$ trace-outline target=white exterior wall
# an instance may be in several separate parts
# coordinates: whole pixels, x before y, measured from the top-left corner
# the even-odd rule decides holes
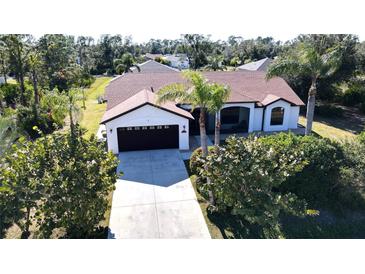
[[[280,131],[297,128],[297,124],[299,115],[299,107],[297,106],[291,106],[288,102],[281,100],[269,105],[265,108],[264,119],[264,126],[263,131]],[[283,124],[281,125],[270,125],[271,119],[271,112],[274,107],[283,107],[284,109],[284,113]]]
[[[146,105],[135,110],[108,122],[105,124],[106,128],[107,136],[108,150],[113,152],[115,154],[119,153],[117,131],[117,127],[141,126],[158,125],[179,125],[179,149],[184,150],[189,149],[189,123],[188,119],[163,110],[150,105]],[[186,133],[182,133],[184,125]]]
[[[262,130],[262,126],[263,112],[264,108],[260,107],[261,108],[255,108],[254,111],[254,115],[253,130],[256,131],[260,131]]]
[[[290,109],[291,109],[290,114],[289,125],[289,129],[296,129],[298,127],[298,123],[300,107],[298,106],[291,106]]]

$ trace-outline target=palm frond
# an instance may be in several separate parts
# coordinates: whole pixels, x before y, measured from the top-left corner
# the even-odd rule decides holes
[[[222,84],[212,83],[214,84],[210,84],[211,97],[210,98],[206,107],[207,107],[208,112],[214,113],[220,110],[228,99],[231,91],[229,86],[221,85]]]
[[[287,59],[281,58],[277,60],[276,60],[270,65],[266,74],[266,79],[270,79],[277,76],[284,76],[291,75],[297,73],[302,70],[302,67],[300,63],[296,60],[289,58]]]
[[[157,99],[156,103],[158,104],[162,104],[168,101],[175,101],[182,102],[187,101],[190,95],[187,91],[189,89],[184,84],[180,83],[176,83],[165,86],[157,92]]]

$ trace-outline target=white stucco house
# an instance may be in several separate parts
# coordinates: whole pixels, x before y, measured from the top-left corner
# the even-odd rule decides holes
[[[165,55],[164,58],[168,61],[170,62],[170,66],[181,70],[184,69],[189,69],[189,60],[186,54],[175,54],[173,55]]]
[[[262,71],[266,72],[269,65],[272,63],[273,59],[269,58],[264,58],[257,61],[248,63],[237,67],[238,70],[258,71]]]
[[[190,148],[189,140],[191,135],[199,135],[199,108],[192,111],[188,104],[181,105],[171,102],[160,105],[156,104],[156,92],[166,85],[179,82],[185,82],[180,73],[175,70],[170,70],[127,73],[111,81],[106,88],[107,109],[102,119],[101,124],[105,125],[108,149],[116,154],[121,151],[172,148],[177,148],[181,150],[186,150]],[[229,71],[225,72],[203,72],[204,76],[210,81],[229,85],[231,89],[231,94],[221,111],[221,133],[241,133],[283,131],[298,128],[299,108],[304,105],[302,101],[282,78],[277,77],[266,81],[265,72],[257,71]],[[215,115],[207,114],[206,120],[207,134],[214,133]]]

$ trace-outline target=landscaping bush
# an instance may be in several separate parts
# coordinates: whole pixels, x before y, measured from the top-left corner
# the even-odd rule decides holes
[[[344,142],[341,147],[343,155],[343,159],[342,163],[339,168],[340,172],[340,175],[337,188],[337,192],[338,200],[343,207],[351,209],[365,209],[365,144],[361,138],[363,138],[363,135],[357,139],[359,140]]]
[[[29,135],[33,139],[40,137],[39,130],[44,134],[48,134],[52,132],[61,126],[61,125],[56,122],[52,117],[51,113],[46,110],[42,108],[39,109],[37,115],[34,107],[27,107],[19,106],[17,110],[17,119],[19,127]],[[35,126],[39,129],[34,131]]]
[[[99,226],[104,217],[108,204],[108,196],[114,188],[114,184],[117,178],[116,168],[118,164],[117,158],[111,153],[106,151],[102,144],[98,143],[94,135],[90,139],[82,138],[83,132],[76,126],[74,133],[67,132],[63,134],[56,133],[45,136],[34,141],[27,141],[22,137],[4,157],[0,159],[0,226],[5,227],[11,222],[15,222],[20,228],[22,232],[22,237],[26,238],[30,237],[30,226],[39,228],[37,237],[49,238],[55,229],[65,231],[64,238],[82,238],[95,237],[95,233],[102,231]]]
[[[342,101],[344,105],[349,106],[355,106],[357,105],[365,102],[365,86],[363,82],[361,81],[354,81],[350,83],[348,88],[344,93],[342,97]]]
[[[281,236],[280,232],[279,217],[282,212],[299,216],[304,216],[306,212],[306,205],[304,201],[298,199],[293,193],[287,193],[283,194],[275,190],[290,176],[302,170],[305,165],[301,152],[297,145],[294,137],[284,140],[287,146],[274,146],[267,142],[263,142],[257,138],[250,137],[245,138],[228,137],[226,147],[216,147],[203,161],[204,168],[199,168],[198,173],[203,179],[210,178],[210,183],[200,184],[201,191],[206,195],[210,190],[215,198],[215,205],[210,207],[212,210],[230,215],[235,215],[252,225],[259,225],[262,235],[267,238],[276,238]]]
[[[357,140],[361,143],[365,145],[365,131],[361,132],[357,137]]]
[[[203,164],[203,162],[201,158],[202,153],[202,149],[200,146],[199,148],[195,149],[191,155],[189,165],[191,174],[198,174],[199,167],[200,168],[201,168]],[[208,149],[208,153],[210,153],[214,148],[214,146],[209,146]]]
[[[284,193],[289,192],[293,193],[309,202],[313,206],[323,205],[330,199],[339,175],[339,171],[338,169],[342,156],[339,145],[327,139],[322,139],[312,136],[298,136],[282,134],[263,137],[261,141],[270,142],[272,146],[282,146],[284,150],[287,146],[287,139],[294,139],[294,142],[303,153],[303,157],[307,164],[302,171],[288,178],[280,187],[280,191]]]
[[[7,106],[13,105],[17,103],[19,101],[20,97],[20,89],[18,84],[1,84],[0,87],[1,92],[5,102],[6,102]]]

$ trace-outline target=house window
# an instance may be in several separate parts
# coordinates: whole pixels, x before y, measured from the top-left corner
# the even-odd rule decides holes
[[[277,108],[273,108],[271,112],[271,120],[270,125],[281,125],[283,124],[284,114],[284,108],[282,107],[275,107]]]
[[[221,112],[221,124],[235,124],[239,122],[239,116],[240,108],[238,107],[230,107],[228,108],[224,108]]]

